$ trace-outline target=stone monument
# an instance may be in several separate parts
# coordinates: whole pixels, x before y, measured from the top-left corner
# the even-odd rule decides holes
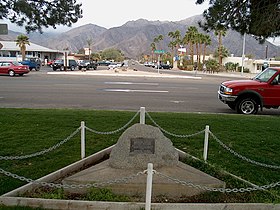
[[[64,179],[62,183],[73,184],[77,184],[98,183],[116,180],[131,176],[144,171],[147,167],[148,163],[152,163],[154,170],[170,177],[180,180],[203,186],[212,187],[224,187],[225,183],[179,161],[179,156],[178,152],[170,140],[163,135],[159,128],[143,124],[135,124],[126,130],[120,137],[118,141],[112,150],[109,159]],[[153,197],[160,196],[168,196],[174,199],[183,196],[192,196],[204,192],[204,190],[178,184],[155,174],[153,177],[153,184],[152,189]],[[114,193],[140,197],[144,202],[146,186],[146,174],[141,175],[136,177],[123,183],[116,183],[108,185],[104,188],[110,188]],[[74,190],[77,194],[77,189]]]

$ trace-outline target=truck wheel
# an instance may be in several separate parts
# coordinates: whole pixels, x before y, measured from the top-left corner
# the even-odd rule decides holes
[[[258,105],[254,99],[252,98],[244,98],[240,100],[238,101],[240,102],[238,102],[236,107],[237,113],[244,114],[257,114],[258,110]]]

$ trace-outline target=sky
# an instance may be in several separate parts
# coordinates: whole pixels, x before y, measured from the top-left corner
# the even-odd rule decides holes
[[[199,6],[195,4],[196,0],[178,0],[174,1],[152,0],[77,0],[78,3],[82,3],[83,18],[79,19],[72,27],[76,27],[87,24],[91,23],[108,29],[113,27],[117,27],[122,25],[129,21],[134,20],[141,19],[139,18],[146,19],[152,21],[158,20],[163,21],[179,21],[187,18],[192,16],[202,14],[204,10],[208,8],[208,1]],[[8,25],[9,30],[24,32],[24,28],[18,28],[11,24]],[[72,29],[67,27],[58,27],[57,30],[64,31]],[[47,30],[53,30],[52,28]]]
[[[82,6],[83,12],[83,18],[79,20],[77,25],[83,25],[89,23],[95,24],[106,28],[117,27],[122,25],[131,20],[136,20],[141,18],[146,19],[152,21],[156,20],[165,21],[179,21],[187,18],[192,16],[202,14],[204,10],[208,8],[208,2],[201,5],[195,5],[196,0],[178,0],[174,1],[152,0],[101,0],[98,1],[94,0],[76,0],[84,5]]]

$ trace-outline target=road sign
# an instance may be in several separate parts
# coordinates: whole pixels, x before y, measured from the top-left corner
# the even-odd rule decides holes
[[[8,35],[8,25],[6,24],[0,24],[0,35]]]
[[[157,54],[162,54],[166,52],[163,50],[154,50],[154,53]]]

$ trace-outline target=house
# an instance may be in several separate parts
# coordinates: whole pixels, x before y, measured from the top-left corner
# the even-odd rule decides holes
[[[59,57],[63,57],[63,51],[50,49],[36,44],[30,42],[30,45],[26,45],[26,57],[35,57],[40,59],[43,63],[46,61],[53,60]],[[18,45],[17,46],[15,41],[4,41],[0,40],[0,60],[5,60],[20,61],[23,59],[22,58],[19,46]]]

